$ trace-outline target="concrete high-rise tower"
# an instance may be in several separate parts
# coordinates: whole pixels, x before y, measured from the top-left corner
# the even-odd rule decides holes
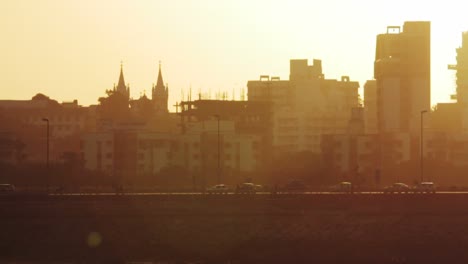
[[[449,69],[456,70],[456,81],[457,91],[456,95],[457,101],[460,105],[467,107],[468,105],[468,32],[462,32],[462,46],[456,49],[457,55],[457,65],[449,65]]]
[[[414,135],[419,135],[420,127],[420,112],[423,110],[430,110],[430,22],[422,21],[411,22],[404,22],[403,30],[398,26],[389,26],[386,33],[377,35],[376,53],[374,69],[374,74],[377,84],[377,95],[378,127],[380,133],[408,132]]]

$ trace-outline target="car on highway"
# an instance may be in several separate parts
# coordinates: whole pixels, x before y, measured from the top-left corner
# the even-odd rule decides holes
[[[435,186],[433,182],[421,182],[413,187],[412,191],[415,193],[428,193],[433,194],[437,191],[436,190]]]
[[[206,189],[206,192],[209,194],[225,194],[229,192],[230,190],[228,186],[224,184],[219,184],[215,185]]]
[[[340,182],[340,183],[331,187],[330,190],[331,192],[348,193],[353,193],[353,187],[351,182]]]
[[[236,193],[239,194],[255,194],[258,189],[257,185],[256,185],[252,183],[243,183],[236,186]]]
[[[411,188],[406,184],[398,182],[399,183],[393,183],[392,185],[385,187],[383,191],[385,194],[402,193],[407,193],[411,191]]]
[[[12,193],[16,191],[16,189],[14,185],[12,184],[0,184],[0,193],[5,194]]]

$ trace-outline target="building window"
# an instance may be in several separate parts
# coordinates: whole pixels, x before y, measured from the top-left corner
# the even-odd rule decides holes
[[[112,155],[113,157],[112,153],[107,153],[106,156],[107,159],[112,159]]]

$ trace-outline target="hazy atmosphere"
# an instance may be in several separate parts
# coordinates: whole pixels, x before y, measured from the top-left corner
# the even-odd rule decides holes
[[[0,237],[0,263],[37,264],[223,263],[468,263],[468,31],[468,15],[461,1],[344,1],[166,0],[0,0],[0,85]]]
[[[182,1],[93,1],[89,0],[77,1],[44,0],[40,1],[5,0],[0,2],[0,30],[3,39],[0,51],[0,83],[6,87],[0,93],[3,99],[29,99],[39,91],[59,101],[78,100],[82,105],[97,104],[97,98],[101,96],[117,82],[120,64],[123,60],[126,81],[131,87],[131,97],[137,98],[143,93],[150,94],[152,83],[156,83],[158,62],[162,62],[165,80],[170,86],[169,101],[170,111],[174,111],[173,104],[180,99],[183,89],[187,95],[191,86],[194,94],[211,92],[213,100],[218,91],[225,92],[238,98],[247,81],[257,79],[260,74],[268,74],[288,79],[288,60],[296,58],[321,59],[327,78],[338,78],[343,75],[348,75],[362,86],[366,80],[373,79],[373,62],[375,54],[375,35],[386,31],[388,25],[400,25],[402,21],[417,20],[431,20],[432,103],[449,101],[449,95],[454,93],[454,73],[447,70],[447,65],[455,62],[455,49],[461,43],[461,32],[468,29],[468,19],[463,8],[457,8],[459,1],[347,1],[332,0],[328,1]]]

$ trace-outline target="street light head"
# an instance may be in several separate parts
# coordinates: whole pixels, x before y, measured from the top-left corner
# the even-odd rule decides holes
[[[49,122],[49,119],[47,118],[42,118],[42,121]]]
[[[427,110],[423,110],[422,109],[421,114],[429,112]]]

